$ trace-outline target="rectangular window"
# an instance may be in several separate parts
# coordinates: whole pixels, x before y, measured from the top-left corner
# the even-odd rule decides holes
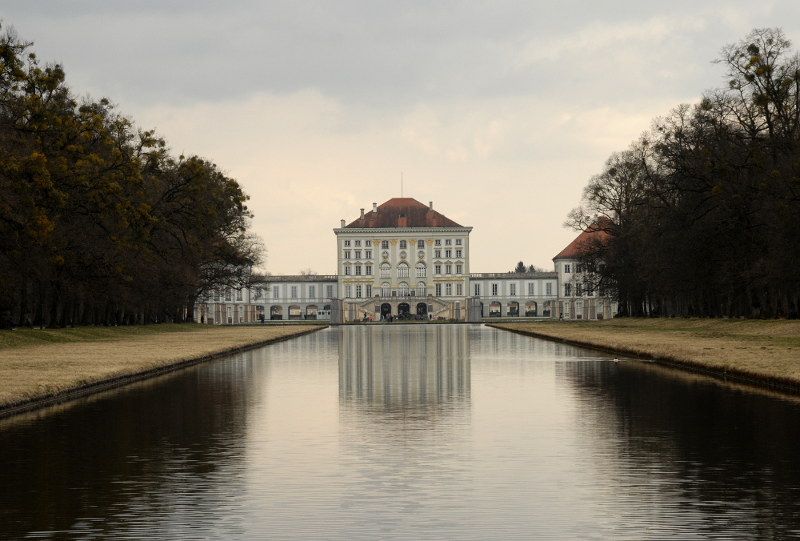
[[[365,253],[365,259],[372,259],[372,251],[370,250],[366,250]]]
[[[546,283],[546,295],[551,296],[552,296],[552,283],[548,283],[550,282]]]
[[[446,274],[452,274],[452,265],[448,264],[446,266]]]
[[[262,294],[263,294],[262,288],[259,287],[254,290],[254,300],[259,300],[262,298]]]
[[[456,286],[456,294],[459,296],[463,295],[463,284],[459,283]]]
[[[462,274],[462,266],[461,264],[457,264],[456,267],[456,274]]]
[[[594,296],[594,291],[593,284],[591,283],[587,283],[586,286],[586,292],[587,296],[591,297]]]
[[[516,296],[516,284],[512,284],[514,283],[510,284],[509,285],[509,289],[510,287],[509,294],[511,296]]]
[[[448,250],[450,249],[446,250],[445,251],[445,257],[447,258],[451,258],[452,256],[452,250]]]
[[[584,265],[582,264],[576,264],[575,272],[577,273],[581,273],[584,272]]]
[[[435,295],[437,296],[441,296],[442,294],[441,284],[440,283],[436,283],[438,284],[435,284]]]
[[[387,240],[383,240],[382,242],[381,240],[381,248],[383,249],[387,249],[389,248],[389,244]]]
[[[354,243],[355,247],[360,247],[361,245],[361,241],[359,240],[355,240]]]
[[[571,272],[571,268],[570,264],[565,264],[564,267],[564,273],[569,273]]]
[[[309,286],[308,287],[308,297],[311,298],[315,298],[315,286],[311,285]]]
[[[354,253],[354,258],[357,259],[361,259],[361,250],[355,250]]]
[[[575,295],[578,296],[582,296],[583,293],[582,288],[582,284],[580,283],[576,283],[575,286]]]
[[[344,246],[346,247],[350,247],[351,243],[351,241],[349,240],[345,240],[344,242]]]
[[[372,286],[370,285],[366,285],[366,297],[371,297],[372,295]]]
[[[236,294],[236,300],[238,301],[242,301],[243,299],[243,293],[242,289],[237,289]]]
[[[367,247],[371,247],[372,245],[372,241],[370,240],[366,240],[365,242],[365,246]]]
[[[298,294],[298,290],[297,286],[291,286],[291,297],[292,299],[296,299],[298,297],[297,292]]]
[[[345,288],[345,294],[346,298],[350,298],[352,295],[351,296],[352,290],[352,286],[348,285],[346,285]]]
[[[452,285],[453,284],[447,283],[445,287],[445,291],[447,296],[452,296]]]
[[[417,248],[420,249],[424,249],[425,246],[424,241],[425,240],[418,240],[417,243]]]
[[[435,265],[435,273],[436,275],[440,275],[441,273],[442,266],[440,265]]]
[[[530,297],[535,295],[535,283],[530,281],[527,285],[527,293]]]
[[[345,250],[344,253],[344,259],[350,259],[350,254],[352,253],[348,250]]]
[[[225,292],[225,300],[227,301],[231,301],[232,299],[232,293],[230,289],[226,287]]]
[[[474,284],[474,296],[480,296],[480,285],[481,284],[478,283]]]
[[[437,258],[441,258],[441,250],[435,250],[434,253],[434,257]]]
[[[351,270],[350,266],[345,266],[344,269],[344,273],[345,275],[349,275],[351,274]]]
[[[436,239],[434,243],[435,246],[441,246],[441,241],[440,239]]]
[[[445,243],[446,246],[450,246],[451,244],[451,239],[447,239],[446,238]]]
[[[276,299],[280,298],[280,290],[279,286],[273,286],[272,291],[273,289],[273,298]]]
[[[492,294],[493,296],[497,296],[498,294],[498,284],[494,283],[493,283],[491,287],[492,289]]]
[[[461,246],[462,244],[462,239],[456,239],[456,242],[455,242],[457,246]]]
[[[371,276],[372,274],[372,266],[370,265],[366,265],[365,268],[365,273],[366,275]]]
[[[362,271],[361,265],[356,265],[355,268],[355,275],[361,276],[361,269]]]
[[[571,296],[572,291],[571,284],[564,284],[564,296],[568,296],[567,297]]]
[[[455,252],[456,254],[456,258],[461,258],[462,256],[462,251],[461,249],[457,249]]]
[[[356,298],[360,298],[361,296],[362,291],[362,287],[361,285],[357,285],[355,286]]]
[[[326,294],[327,298],[333,298],[334,294],[333,293],[333,285],[327,285],[326,288]]]
[[[407,241],[405,240],[401,240],[399,243],[399,248],[402,249],[407,249]]]

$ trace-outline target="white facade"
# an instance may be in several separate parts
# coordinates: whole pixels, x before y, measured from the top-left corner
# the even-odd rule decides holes
[[[616,301],[598,286],[598,276],[589,270],[581,260],[576,258],[555,258],[554,262],[559,286],[558,299],[551,316],[558,319],[585,320],[608,319],[616,315],[618,306]]]
[[[537,272],[533,273],[492,273],[472,274],[470,280],[471,286],[470,295],[480,299],[482,317],[533,317],[546,318],[551,316],[555,303],[558,299],[558,278],[556,273],[550,272]]]
[[[205,295],[199,299],[195,307],[195,320],[202,323],[217,324],[231,324],[254,323],[269,320],[330,320],[332,300],[338,297],[338,284],[336,275],[296,275],[294,276],[275,276],[255,277],[252,281],[251,287],[241,289],[223,288]]]
[[[333,230],[337,237],[337,262],[339,289],[342,299],[348,306],[357,305],[362,317],[365,312],[380,320],[382,306],[388,303],[392,309],[389,313],[397,316],[400,312],[398,306],[404,302],[399,298],[404,298],[411,307],[413,314],[429,315],[429,308],[418,307],[428,297],[434,297],[447,303],[464,301],[469,291],[469,228],[384,228],[378,229],[341,228]],[[443,305],[432,313],[449,310]]]

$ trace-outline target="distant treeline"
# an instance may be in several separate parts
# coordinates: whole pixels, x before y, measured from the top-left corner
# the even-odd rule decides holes
[[[766,317],[797,317],[800,309],[800,96],[800,58],[790,50],[790,43],[779,29],[755,29],[742,42],[724,47],[717,62],[727,71],[728,87],[706,92],[699,104],[678,106],[668,116],[654,120],[652,128],[625,151],[612,154],[601,173],[591,179],[584,193],[584,206],[571,212],[568,223],[582,229],[597,221],[609,235],[608,241],[589,250],[586,261],[600,270],[600,279],[617,290],[622,315]]]
[[[0,322],[1,326],[36,325],[121,324],[187,320],[196,295],[213,287],[238,283],[244,270],[259,259],[259,244],[247,234],[248,212],[245,195],[236,181],[221,173],[215,165],[197,156],[172,158],[165,142],[152,131],[139,131],[106,100],[77,100],[65,83],[65,73],[60,65],[42,65],[12,30],[0,27],[0,250]]]

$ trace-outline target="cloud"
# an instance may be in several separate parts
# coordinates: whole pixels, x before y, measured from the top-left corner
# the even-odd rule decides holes
[[[614,151],[623,150],[650,125],[651,120],[683,102],[697,102],[703,91],[722,82],[722,68],[711,63],[723,45],[739,40],[753,27],[783,25],[789,38],[800,39],[800,2],[769,2],[756,5],[740,0],[678,0],[664,4],[618,0],[590,3],[576,0],[548,3],[501,0],[490,3],[357,1],[144,2],[129,4],[84,0],[72,2],[7,0],[3,14],[43,60],[64,62],[69,84],[80,94],[107,96],[144,128],[156,127],[178,153],[197,154],[210,159],[243,185],[255,215],[253,226],[269,248],[268,269],[279,274],[311,267],[320,272],[334,273],[333,228],[358,216],[359,210],[399,195],[402,173],[404,194],[428,203],[460,223],[472,226],[473,271],[500,271],[520,260],[543,266],[575,236],[560,226],[571,208],[579,204],[584,185]]]

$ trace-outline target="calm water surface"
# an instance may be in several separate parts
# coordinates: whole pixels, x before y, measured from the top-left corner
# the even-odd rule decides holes
[[[63,406],[0,422],[0,539],[568,539],[783,539],[800,537],[800,401],[753,391],[635,361],[615,361],[604,355],[479,326],[399,325],[333,328]]]

